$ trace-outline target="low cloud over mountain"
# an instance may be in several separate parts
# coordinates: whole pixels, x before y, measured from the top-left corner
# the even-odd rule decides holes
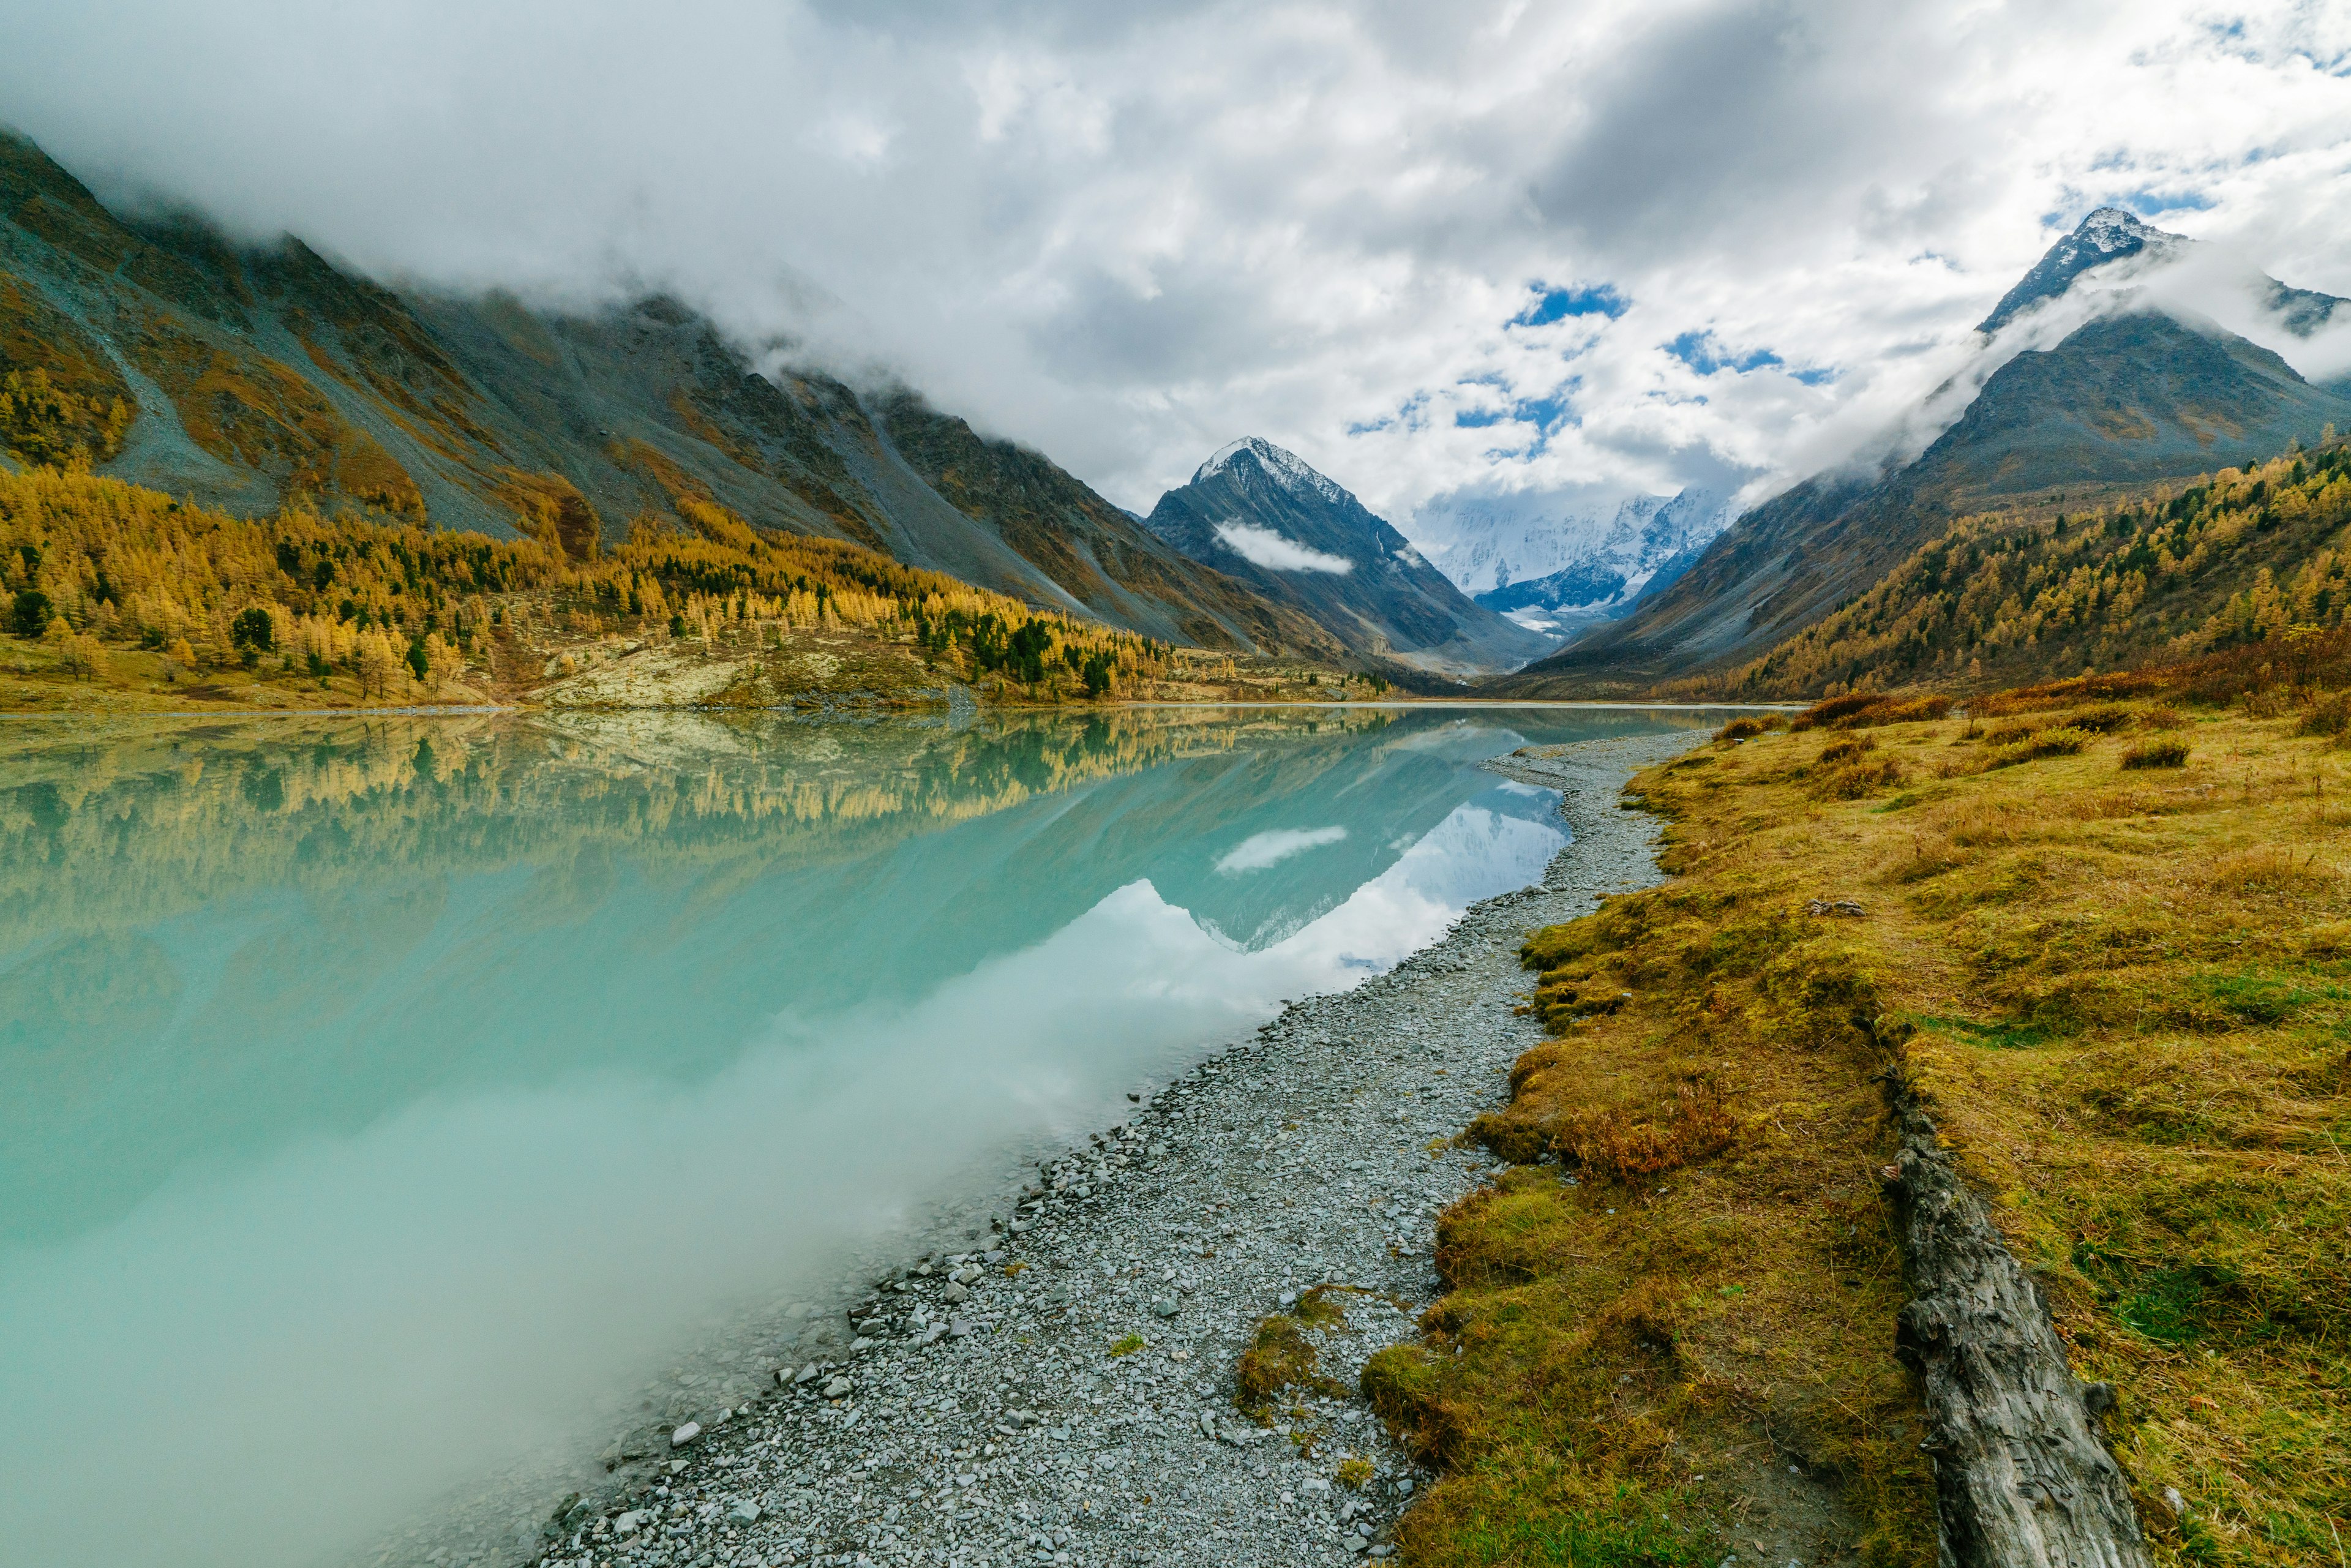
[[[16,10],[0,54],[0,112],[113,197],[197,205],[256,240],[292,230],[364,273],[581,307],[666,287],[769,361],[893,370],[987,429],[1039,446],[1122,505],[1142,508],[1236,428],[1259,431],[1349,483],[1410,535],[1425,505],[1536,497],[1554,511],[1707,486],[1752,502],[1856,449],[1954,373],[1999,296],[2053,238],[2105,203],[2237,247],[2272,275],[2351,294],[2328,192],[2351,139],[2350,26],[2338,7],[2274,7],[2215,23],[2200,5],[1994,6],[1751,3],[1395,5],[1345,3],[1099,5],[1019,0],[958,8],[719,0],[660,17],[603,0],[549,9],[412,0],[360,9],[107,3]]]

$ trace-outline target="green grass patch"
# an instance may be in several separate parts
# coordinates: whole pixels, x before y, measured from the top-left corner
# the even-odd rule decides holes
[[[2315,1003],[2351,1000],[2351,990],[2333,984],[2308,984],[2266,972],[2241,972],[2200,976],[2193,987],[2235,1019],[2248,1024],[2275,1026],[2286,1022],[2304,1009]]]
[[[1616,1510],[1573,1509],[1530,1513],[1509,1508],[1465,1518],[1441,1556],[1415,1555],[1416,1563],[1436,1561],[1468,1568],[1711,1568],[1722,1555],[1721,1537],[1712,1530],[1676,1521],[1673,1510],[1679,1499],[1672,1494],[1654,1495],[1627,1490]]]
[[[2057,1031],[2044,1023],[2023,1020],[2004,1020],[1987,1023],[1959,1018],[1925,1014],[1905,1014],[1906,1019],[1915,1027],[1988,1049],[1998,1050],[2027,1050],[2045,1044],[2057,1036]]]

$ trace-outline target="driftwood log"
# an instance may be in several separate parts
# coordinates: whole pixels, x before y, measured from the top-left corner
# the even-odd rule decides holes
[[[1897,1085],[1894,1103],[1902,1142],[1898,1163],[1887,1171],[1902,1228],[1914,1298],[1900,1313],[1896,1353],[1922,1378],[1928,1427],[1926,1444],[1936,1474],[1942,1563],[1949,1568],[2149,1568],[2150,1560],[2125,1478],[2104,1440],[2100,1418],[2115,1399],[2110,1385],[2075,1380],[2042,1291],[2008,1250],[1981,1199],[1966,1185],[1914,1097]]]

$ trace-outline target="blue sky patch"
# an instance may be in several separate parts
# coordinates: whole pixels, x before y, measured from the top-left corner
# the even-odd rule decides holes
[[[2211,198],[2194,191],[2164,193],[2143,190],[2124,196],[2121,203],[2143,219],[2150,219],[2176,211],[2204,211],[2211,209],[2216,204]]]
[[[1513,406],[1512,414],[1515,419],[1535,424],[1547,435],[1563,424],[1579,423],[1570,401],[1573,383],[1545,396],[1520,400]]]
[[[1601,315],[1613,319],[1624,314],[1631,302],[1611,285],[1604,284],[1556,287],[1538,283],[1531,286],[1539,292],[1536,301],[1508,324],[1514,326],[1544,326],[1570,317]]]
[[[1579,383],[1573,379],[1550,393],[1538,397],[1515,399],[1507,409],[1486,408],[1458,410],[1452,423],[1459,428],[1485,428],[1504,423],[1523,423],[1534,425],[1541,436],[1548,436],[1562,425],[1580,424],[1571,399]]]
[[[1711,375],[1725,368],[1740,372],[1784,364],[1780,356],[1766,348],[1734,356],[1708,331],[1687,331],[1663,346],[1667,351],[1702,375]]]

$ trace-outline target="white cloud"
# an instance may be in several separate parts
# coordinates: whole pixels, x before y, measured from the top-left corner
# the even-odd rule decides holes
[[[373,271],[580,300],[657,283],[707,307],[747,342],[790,331],[824,363],[890,366],[978,423],[1039,445],[1123,504],[1146,507],[1237,429],[1288,446],[1406,528],[1425,504],[1479,496],[1591,500],[1695,482],[1752,496],[1855,448],[1963,365],[1973,324],[2061,231],[2101,202],[2131,204],[2296,284],[2351,295],[2351,7],[2275,4],[2230,16],[2201,0],[1950,0],[1890,7],[1864,0],[1234,1],[1111,7],[1044,0],[937,8],[895,0],[702,0],[650,26],[622,0],[497,6],[434,0],[326,9],[283,0],[92,0],[74,6],[10,6],[0,86],[9,116],[111,194],[149,188],[202,204],[251,234],[294,228]],[[1607,309],[1524,321],[1540,284],[1587,289]]]
[[[1343,574],[1352,571],[1353,562],[1342,557],[1306,548],[1267,528],[1237,521],[1216,524],[1213,532],[1218,540],[1249,561],[1269,570]]]
[[[1310,850],[1346,840],[1348,830],[1335,825],[1313,830],[1274,830],[1253,834],[1217,861],[1215,868],[1220,874],[1232,875],[1267,869]]]

